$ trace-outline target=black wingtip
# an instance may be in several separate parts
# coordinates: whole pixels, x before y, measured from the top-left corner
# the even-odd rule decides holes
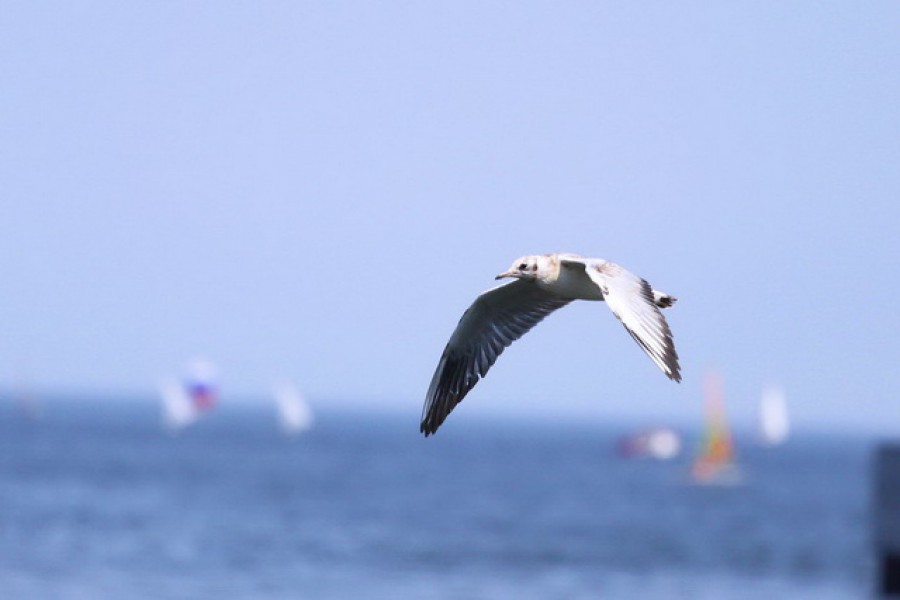
[[[666,366],[662,370],[669,379],[677,383],[681,383],[682,379],[679,362],[678,361],[678,356],[673,347],[670,356],[666,356],[665,359]]]
[[[423,419],[420,425],[420,431],[426,438],[436,433],[443,423],[446,418],[445,414],[442,419],[437,415],[429,415],[424,419]]]

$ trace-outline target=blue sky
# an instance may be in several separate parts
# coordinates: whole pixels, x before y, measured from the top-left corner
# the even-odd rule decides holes
[[[152,394],[158,380],[198,353],[217,361],[227,395],[263,394],[275,378],[294,377],[315,404],[363,404],[408,411],[415,422],[439,353],[465,307],[521,254],[567,251],[614,260],[682,300],[668,315],[682,359],[684,384],[666,381],[601,304],[579,303],[555,314],[508,350],[451,419],[503,413],[688,421],[699,414],[703,375],[711,368],[723,373],[731,414],[749,422],[762,387],[774,381],[785,386],[797,423],[900,432],[900,325],[895,304],[900,292],[900,7],[895,3],[502,3],[92,2],[18,2],[0,11],[0,177],[3,193],[0,227],[0,386],[26,379],[36,390]]]

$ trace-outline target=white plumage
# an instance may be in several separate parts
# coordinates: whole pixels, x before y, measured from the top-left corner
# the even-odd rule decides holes
[[[671,306],[677,299],[652,289],[647,282],[616,264],[602,259],[585,258],[572,254],[546,254],[520,257],[506,272],[499,274],[496,279],[511,277],[517,280],[494,288],[481,294],[463,315],[444,350],[427,392],[420,429],[426,436],[435,432],[453,409],[488,371],[505,348],[522,336],[549,314],[574,300],[605,301],[633,338],[668,378],[681,381],[679,364],[670,329],[660,309]]]

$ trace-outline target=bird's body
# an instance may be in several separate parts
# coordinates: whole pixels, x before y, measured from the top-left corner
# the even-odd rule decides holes
[[[534,281],[541,288],[551,294],[574,300],[587,300],[602,301],[604,298],[601,290],[587,275],[584,269],[575,266],[579,257],[569,254],[558,254],[538,257],[539,270],[540,275]]]
[[[670,379],[680,381],[680,370],[670,330],[659,309],[671,306],[676,298],[652,289],[647,282],[614,263],[602,259],[584,258],[574,254],[561,253],[526,256],[515,261],[509,270],[498,275],[497,279],[512,277],[517,281],[496,287],[481,294],[464,314],[444,350],[427,393],[420,430],[427,435],[435,432],[449,413],[487,372],[505,348],[528,331],[550,313],[574,300],[605,301],[633,338]]]

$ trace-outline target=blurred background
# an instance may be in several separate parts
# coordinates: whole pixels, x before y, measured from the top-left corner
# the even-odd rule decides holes
[[[0,227],[0,593],[5,597],[314,598],[370,598],[869,597],[876,572],[871,530],[872,449],[900,432],[897,299],[900,252],[900,7],[893,2],[757,4],[474,3],[106,2],[79,0],[12,4],[0,11],[0,177],[3,209]],[[462,312],[519,255],[563,251],[616,261],[681,300],[668,313],[685,377],[678,386],[660,374],[602,304],[576,302],[511,346],[433,439],[417,433],[422,400],[443,346]]]

